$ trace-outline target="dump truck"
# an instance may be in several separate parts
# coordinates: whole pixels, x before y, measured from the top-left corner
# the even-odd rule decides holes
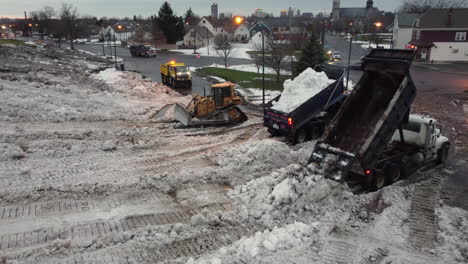
[[[156,48],[153,47],[148,44],[140,44],[138,45],[131,45],[129,49],[132,56],[137,57],[155,57],[157,56],[157,52]]]
[[[178,104],[166,106],[159,111],[162,113],[166,112],[169,108],[174,107],[174,118],[186,127],[202,126],[232,125],[244,122],[248,119],[246,115],[239,107],[242,102],[240,97],[235,93],[235,85],[229,82],[225,82],[212,85],[210,93],[212,95],[207,96],[195,95],[188,105],[185,106]]]
[[[274,136],[285,136],[290,142],[294,144],[316,139],[322,135],[325,128],[340,108],[347,96],[343,81],[346,69],[343,67],[325,64],[315,66],[315,70],[319,72],[325,72],[328,78],[336,81],[328,86],[317,94],[306,101],[289,113],[282,112],[273,108],[273,103],[278,101],[281,95],[268,102],[265,107],[264,120],[264,126],[268,128],[268,132]]]
[[[179,87],[183,87],[187,89],[191,89],[192,85],[192,78],[191,73],[188,67],[183,63],[178,63],[174,61],[170,61],[169,63],[161,64],[160,67],[161,80],[163,84],[167,85],[175,89],[175,88]]]
[[[441,129],[437,128],[436,120],[429,117],[410,115],[411,105],[416,95],[416,88],[410,74],[410,68],[414,55],[414,51],[406,50],[392,50],[374,49],[363,60],[363,75],[317,143],[309,160],[312,168],[335,180],[344,182],[354,186],[358,184],[375,190],[383,187],[409,175],[412,170],[424,164],[435,162],[443,163],[447,158],[450,145],[449,140],[441,134]]]

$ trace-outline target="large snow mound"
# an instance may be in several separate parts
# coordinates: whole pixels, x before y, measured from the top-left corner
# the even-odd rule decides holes
[[[285,143],[269,139],[258,141],[250,144],[242,145],[234,148],[230,148],[219,154],[215,162],[219,166],[218,173],[221,171],[229,172],[229,179],[240,179],[243,181],[248,181],[254,178],[267,175],[276,169],[284,168],[294,163],[297,164],[305,164],[310,155],[310,152],[316,142],[309,142],[305,144],[297,150],[293,150]]]
[[[294,110],[300,105],[317,94],[335,81],[328,78],[324,72],[317,72],[311,68],[308,68],[293,80],[289,79],[284,82],[284,90],[278,102],[273,104],[275,106],[271,107],[276,110],[288,113]]]

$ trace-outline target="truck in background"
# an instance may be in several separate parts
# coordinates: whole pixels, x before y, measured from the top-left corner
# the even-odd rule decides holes
[[[442,163],[446,161],[450,145],[449,140],[441,134],[441,130],[437,128],[436,121],[432,118],[409,114],[412,103],[416,95],[416,88],[409,71],[414,55],[414,51],[406,50],[392,50],[374,49],[363,60],[363,75],[316,145],[308,163],[314,163],[316,169],[333,179],[346,182],[351,185],[363,185],[375,190],[397,181],[402,177],[408,176],[412,170],[430,162],[437,162]]]
[[[346,98],[344,83],[345,68],[343,67],[325,64],[321,64],[314,68],[317,72],[326,72],[328,78],[336,81],[311,98],[304,102],[291,112],[287,113],[272,108],[273,102],[277,102],[280,99],[281,95],[266,104],[264,116],[264,126],[268,128],[268,132],[274,136],[285,136],[292,144],[300,143],[318,138],[322,135],[325,128],[335,115]]]
[[[131,55],[135,57],[155,57],[157,56],[157,52],[156,48],[153,47],[148,44],[139,44],[137,45],[132,45],[129,47]]]
[[[191,73],[188,67],[183,63],[176,63],[175,61],[171,61],[168,63],[160,65],[160,69],[161,79],[162,83],[171,87],[175,89],[177,87],[183,87],[187,89],[191,89],[192,85],[192,78]]]

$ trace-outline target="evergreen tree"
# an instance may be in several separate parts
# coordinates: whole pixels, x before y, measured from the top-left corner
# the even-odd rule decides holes
[[[172,44],[176,42],[180,37],[183,33],[183,27],[181,27],[180,24],[181,19],[175,16],[174,12],[168,2],[164,2],[160,9],[158,13],[158,21],[159,27],[166,37],[167,43]],[[182,25],[183,26],[183,22]]]
[[[316,65],[325,62],[325,57],[323,49],[316,35],[312,33],[309,40],[305,46],[302,50],[301,55],[299,59],[294,68],[294,73],[293,71],[294,76],[297,76],[309,67],[313,68]]]
[[[185,23],[191,23],[193,18],[195,17],[195,15],[190,6],[189,8],[186,12],[185,17],[184,19]]]

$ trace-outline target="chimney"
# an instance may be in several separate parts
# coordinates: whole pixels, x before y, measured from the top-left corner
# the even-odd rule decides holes
[[[448,15],[447,27],[452,27],[452,22],[453,12],[453,8],[449,8]]]

